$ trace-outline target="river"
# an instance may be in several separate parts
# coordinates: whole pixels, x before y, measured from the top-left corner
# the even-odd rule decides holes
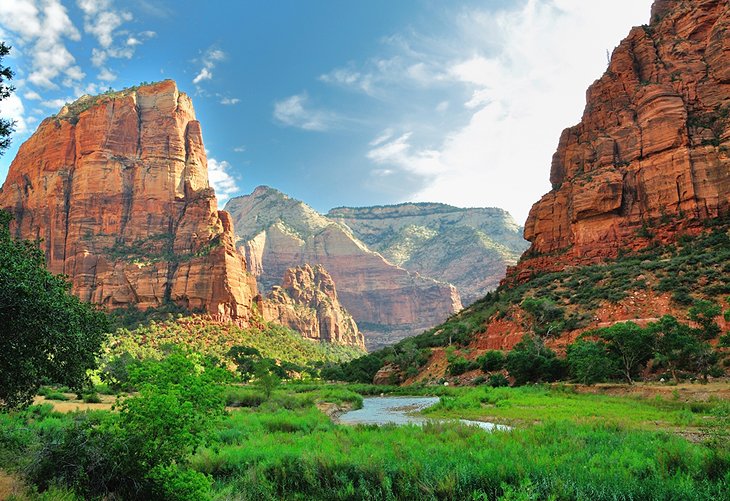
[[[353,425],[360,424],[375,424],[379,425],[390,424],[402,425],[409,424],[421,425],[429,421],[447,422],[451,420],[441,419],[432,419],[418,413],[439,402],[439,397],[422,397],[400,396],[398,397],[368,397],[363,399],[363,408],[346,412],[339,417],[338,421],[343,424]],[[476,426],[486,430],[509,430],[510,427],[487,422],[459,419],[454,421],[469,425]]]

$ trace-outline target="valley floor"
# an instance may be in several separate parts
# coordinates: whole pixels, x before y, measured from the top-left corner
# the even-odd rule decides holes
[[[551,499],[730,499],[730,383],[673,386],[665,385],[534,386],[517,388],[392,387],[298,383],[281,385],[267,399],[256,387],[235,385],[227,390],[228,411],[208,445],[197,450],[188,464],[193,470],[212,476],[214,500],[266,499]],[[80,401],[46,401],[22,413],[6,416],[0,428],[0,468],[15,475],[2,474],[2,484],[12,484],[14,490],[29,457],[37,453],[40,442],[28,437],[28,428],[40,436],[71,423],[81,410],[108,406],[112,397],[103,396],[101,404],[85,404]],[[432,418],[464,418],[505,423],[516,427],[511,431],[488,432],[450,422],[434,422],[421,426],[347,426],[334,423],[330,416],[361,405],[363,397],[382,394],[440,396],[440,402],[423,413]],[[63,489],[54,491],[62,499],[75,499]],[[26,499],[55,499],[29,493]]]

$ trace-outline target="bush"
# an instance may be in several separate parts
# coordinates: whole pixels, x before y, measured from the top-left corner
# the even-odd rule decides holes
[[[478,367],[476,362],[470,361],[463,357],[459,356],[451,359],[448,366],[447,370],[450,375],[457,376],[474,369]]]
[[[510,376],[514,378],[517,385],[521,385],[531,382],[552,382],[563,378],[566,374],[567,370],[565,361],[558,358],[554,352],[545,346],[543,341],[538,337],[527,334],[507,355],[505,364]]]
[[[581,383],[589,385],[600,382],[604,382],[616,376],[618,373],[617,361],[610,356],[606,344],[601,341],[594,341],[580,340],[568,346],[567,355],[567,361],[572,378]]]
[[[493,374],[489,377],[488,384],[489,386],[494,388],[499,387],[505,387],[509,386],[509,382],[507,378],[502,374]]]
[[[505,359],[504,354],[500,351],[494,350],[490,350],[485,353],[477,358],[477,362],[483,372],[492,372],[502,370],[504,367]]]
[[[83,395],[83,401],[86,403],[101,403],[102,401],[98,394],[94,392],[95,393],[90,393]]]
[[[46,400],[66,401],[70,399],[65,395],[65,394],[58,391],[57,391],[51,390],[53,391],[48,391],[45,396]]]

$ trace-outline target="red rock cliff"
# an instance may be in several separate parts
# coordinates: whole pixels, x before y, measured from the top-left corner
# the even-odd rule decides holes
[[[82,98],[42,122],[35,134],[21,146],[0,193],[0,207],[9,209],[16,217],[12,227],[19,238],[41,239],[50,271],[69,275],[74,293],[84,300],[115,308],[134,304],[145,310],[169,300],[192,309],[202,309],[216,317],[246,322],[251,317],[251,302],[256,293],[255,282],[245,271],[245,261],[233,245],[232,222],[229,214],[217,210],[216,198],[208,183],[207,162],[200,129],[190,98],[178,90],[174,81],[166,81],[113,94]]]
[[[533,206],[525,226],[525,236],[533,245],[511,276],[526,278],[535,269],[553,268],[614,257],[621,248],[646,246],[650,241],[643,236],[642,226],[648,225],[660,240],[669,241],[679,232],[690,231],[702,220],[727,213],[730,205],[730,30],[730,8],[727,0],[659,0],[653,5],[651,25],[634,28],[615,50],[606,73],[588,89],[586,107],[581,123],[564,131],[553,159],[550,178],[554,189]]]
[[[320,265],[312,267],[306,264],[299,267],[290,268],[285,272],[281,286],[275,286],[263,304],[264,318],[289,327],[301,333],[305,338],[337,344],[356,346],[364,350],[365,346],[364,338],[352,317],[339,302],[335,284],[329,273]]]

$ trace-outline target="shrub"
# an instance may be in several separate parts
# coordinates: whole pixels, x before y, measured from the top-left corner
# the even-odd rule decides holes
[[[545,346],[543,341],[538,337],[527,334],[506,356],[505,366],[509,373],[515,380],[515,384],[520,385],[530,382],[550,382],[558,380],[564,377],[567,371],[565,361],[558,358],[554,352]]]
[[[580,340],[568,346],[567,355],[567,361],[570,371],[571,377],[584,384],[593,384],[599,382],[603,382],[616,376],[618,372],[617,361],[609,355],[606,343],[599,341],[595,341]]]
[[[484,353],[484,354],[477,358],[477,362],[483,372],[490,372],[502,370],[504,367],[505,359],[504,354],[500,351],[495,350],[491,350]]]
[[[489,378],[488,385],[492,387],[505,387],[509,386],[509,382],[507,378],[502,374],[492,374]]]
[[[52,391],[47,392],[45,396],[46,400],[66,401],[70,399],[65,395],[65,394],[58,391],[56,391],[52,390]]]

